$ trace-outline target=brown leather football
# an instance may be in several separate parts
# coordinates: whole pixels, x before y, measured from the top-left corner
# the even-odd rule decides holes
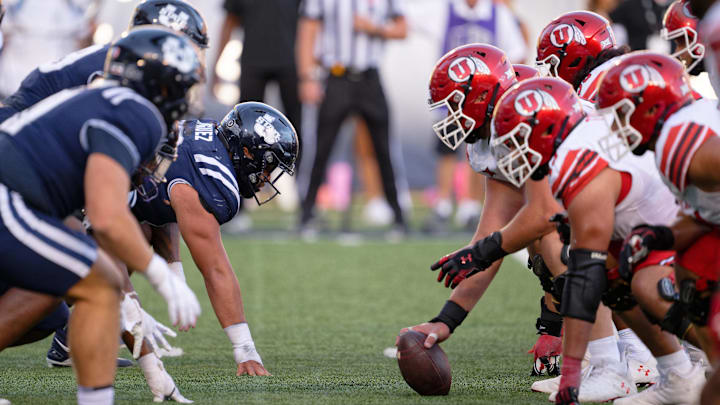
[[[397,346],[397,360],[402,375],[408,385],[420,395],[448,395],[451,385],[451,368],[447,356],[437,343],[431,349],[426,349],[423,344],[426,338],[425,334],[411,330],[400,335]]]

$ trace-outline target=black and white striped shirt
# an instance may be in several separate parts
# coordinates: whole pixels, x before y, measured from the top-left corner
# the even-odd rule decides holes
[[[304,0],[301,10],[302,15],[307,18],[321,20],[322,24],[317,55],[323,66],[329,69],[337,64],[352,70],[361,71],[379,67],[385,39],[354,30],[354,17],[358,15],[367,18],[376,25],[383,25],[395,18],[403,16],[400,0]]]

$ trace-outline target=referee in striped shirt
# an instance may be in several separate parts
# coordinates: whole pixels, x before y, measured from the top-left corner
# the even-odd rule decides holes
[[[407,31],[407,25],[397,0],[303,0],[298,31],[297,54],[301,101],[311,104],[320,103],[317,124],[316,151],[307,192],[302,205],[301,231],[305,230],[312,217],[318,189],[324,180],[326,167],[341,125],[349,115],[355,113],[361,116],[367,124],[374,147],[383,184],[384,193],[394,213],[396,230],[405,231],[406,225],[399,205],[394,173],[389,150],[389,112],[378,71],[385,40],[405,38]]]

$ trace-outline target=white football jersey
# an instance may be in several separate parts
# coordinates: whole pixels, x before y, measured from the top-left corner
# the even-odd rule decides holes
[[[691,184],[687,184],[687,172],[691,161],[696,151],[704,142],[720,133],[720,111],[718,111],[717,100],[701,99],[675,112],[664,124],[655,146],[655,158],[657,167],[664,182],[681,203],[684,212],[716,226],[720,226],[720,192],[705,192]]]
[[[577,94],[583,99],[594,103],[596,98],[602,76],[606,71],[610,69],[619,57],[615,57],[594,68],[585,78],[581,83],[577,90]]]
[[[466,152],[468,161],[472,169],[476,172],[496,180],[502,181],[510,183],[497,166],[497,162],[494,156],[493,156],[490,144],[490,138],[485,139],[481,139],[472,144],[467,144],[467,148]]]
[[[617,171],[628,173],[630,177],[629,190],[625,189],[626,193],[621,193],[620,200],[615,207],[613,240],[623,240],[635,226],[646,223],[668,225],[676,218],[679,208],[669,190],[663,186],[662,181],[654,165],[654,157],[652,153],[639,156],[629,153],[617,162],[609,159],[599,146],[599,139],[608,134],[608,128],[602,117],[596,114],[590,114],[587,119],[575,128],[560,146],[550,163],[550,174],[549,181],[553,195],[567,208],[577,194],[603,170],[608,167]]]

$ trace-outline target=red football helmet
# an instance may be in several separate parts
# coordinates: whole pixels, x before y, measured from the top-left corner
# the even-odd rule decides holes
[[[691,13],[689,1],[685,0],[677,0],[670,5],[664,16],[663,23],[664,27],[661,32],[661,36],[668,41],[673,41],[677,40],[681,44],[672,56],[677,58],[684,63],[683,55],[687,55],[692,62],[686,66],[687,72],[691,71],[697,64],[701,62],[705,54],[705,47],[700,42],[697,26],[699,20]]]
[[[534,67],[528,65],[522,64],[513,64],[513,68],[515,72],[517,80],[522,81],[527,79],[540,77],[540,71]]]
[[[645,145],[658,134],[667,118],[681,107],[694,100],[688,76],[682,64],[670,56],[646,51],[636,51],[621,57],[618,63],[607,71],[600,84],[597,97],[596,105],[600,113],[607,116],[612,125],[610,134],[600,140],[600,145],[611,158],[617,160],[631,150],[638,155],[643,154],[647,148],[639,145]]]
[[[601,51],[615,47],[616,43],[613,32],[607,19],[595,13],[588,11],[574,11],[562,15],[547,25],[541,33],[538,40],[536,64],[543,74],[561,78],[569,83],[574,83],[577,75],[591,59],[596,57]]]
[[[499,168],[506,178],[517,187],[521,187],[530,176],[538,180],[547,174],[547,165],[557,148],[572,130],[586,115],[579,98],[573,88],[565,81],[554,78],[535,78],[526,80],[512,87],[499,101],[493,119],[493,131],[490,143]]]
[[[489,124],[497,101],[503,93],[517,81],[514,72],[503,51],[493,46],[484,44],[469,44],[451,50],[438,61],[432,73],[429,84],[430,96],[430,111],[440,108],[447,109],[447,115],[433,125],[433,130],[444,144],[454,150],[464,141],[474,144],[480,137],[483,131],[476,131],[487,122]]]

